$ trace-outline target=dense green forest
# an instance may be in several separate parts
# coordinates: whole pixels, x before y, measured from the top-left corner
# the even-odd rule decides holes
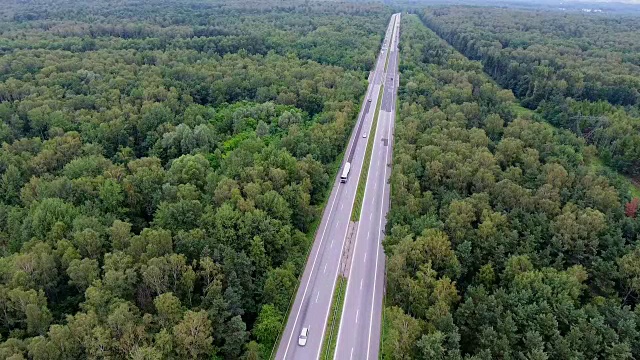
[[[640,246],[639,239],[640,221],[636,219],[637,203],[624,206],[630,199],[628,186],[598,173],[593,163],[598,161],[593,147],[568,130],[558,129],[518,109],[512,92],[498,87],[483,71],[483,65],[464,57],[422,24],[416,15],[405,15],[402,22],[399,102],[392,179],[391,207],[384,246],[388,259],[383,354],[384,359],[627,359],[640,358]]]
[[[373,63],[373,55],[381,40],[380,24],[385,22],[389,12],[380,5],[336,2],[331,5],[320,2],[306,2],[291,0],[286,2],[217,0],[212,2],[200,2],[189,0],[145,1],[120,3],[113,1],[79,3],[75,1],[52,0],[48,1],[32,1],[18,5],[14,12],[9,5],[4,10],[9,21],[0,23],[0,54],[14,53],[20,50],[63,50],[73,53],[83,53],[88,51],[133,50],[144,64],[156,65],[157,57],[171,50],[178,50],[188,54],[194,51],[212,57],[243,51],[265,55],[271,51],[284,55],[291,53],[302,59],[310,59],[326,64],[361,70],[369,69]],[[3,81],[17,71],[36,70],[39,64],[24,59],[16,65],[3,61]]]
[[[366,89],[366,81],[392,10],[381,4],[333,1],[140,0],[136,1],[32,0],[1,3],[0,21],[0,359],[267,359],[280,333],[322,208]],[[621,179],[601,170],[600,160],[629,176],[640,176],[640,23],[634,18],[446,6],[403,16],[398,115],[385,252],[388,257],[383,354],[384,359],[640,359],[640,231],[638,205]]]
[[[35,1],[4,3],[0,12],[0,216],[0,359],[186,359],[255,359],[267,357],[279,333],[304,262],[313,231],[364,94],[368,67],[372,64],[391,12],[380,5],[330,2],[148,1]]]
[[[485,71],[503,87],[511,89],[526,107],[537,110],[554,125],[572,130],[597,146],[605,163],[619,171],[640,178],[640,23],[636,16],[615,16],[544,11],[522,11],[511,9],[460,7],[429,8],[419,14],[427,25],[469,58],[482,61]]]

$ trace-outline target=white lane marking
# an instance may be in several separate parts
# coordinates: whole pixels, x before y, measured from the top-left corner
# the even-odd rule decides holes
[[[317,296],[315,301],[317,304],[319,297],[320,293],[318,290]]]
[[[344,207],[344,203],[342,203],[341,207],[341,211]]]
[[[353,357],[353,350],[354,350],[352,346],[351,350],[350,359],[354,358]]]
[[[370,213],[370,221],[372,218],[373,213]]]
[[[326,273],[327,265],[326,263],[324,269],[323,273]]]
[[[334,358],[337,358],[338,350],[340,345],[341,333],[344,327],[342,323],[345,318],[344,314],[347,306],[343,306],[343,308],[341,316],[341,320],[339,326],[339,331],[337,336],[336,345],[334,352]],[[362,221],[360,221],[357,228],[355,238],[356,240],[354,245],[353,254],[357,254],[358,241],[358,236],[360,228]],[[344,300],[343,300],[346,305],[347,300],[351,286],[347,285],[347,288]],[[368,181],[365,185],[365,191],[364,198],[368,197],[367,196],[367,189],[369,184]],[[354,266],[350,266],[349,271],[348,278],[350,278]],[[372,172],[372,167],[369,167],[368,173]],[[353,347],[351,350],[351,358],[353,355]],[[324,341],[323,340],[324,334],[323,335],[320,342]],[[333,286],[332,288],[335,288],[335,280]],[[365,253],[365,263],[366,261],[366,251]],[[370,174],[367,174],[368,179]],[[326,310],[329,311],[330,307]],[[380,96],[380,94],[377,95]]]
[[[358,323],[359,311],[359,309],[357,309],[355,322]]]
[[[336,201],[338,197],[338,192],[336,192],[329,213],[327,217],[327,221],[324,228],[321,236],[319,245],[317,249],[316,254],[313,261],[311,270],[303,293],[302,300],[298,309],[293,325],[289,339],[286,346],[285,351],[283,358],[286,358],[296,327],[305,297],[314,271],[316,262],[319,254],[322,247],[322,243],[324,239],[324,236],[330,222],[331,215]],[[325,265],[325,272],[326,270],[326,263]]]
[[[330,245],[330,248],[332,248],[334,241],[334,239],[332,239],[332,241]]]
[[[360,285],[360,289],[362,289],[363,285],[363,279],[361,279]]]

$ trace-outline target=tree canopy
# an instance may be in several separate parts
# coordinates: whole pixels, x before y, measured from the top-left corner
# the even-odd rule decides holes
[[[571,130],[597,146],[605,163],[619,171],[637,178],[640,174],[640,55],[640,27],[637,16],[602,15],[585,13],[581,14],[552,11],[525,11],[510,9],[459,7],[444,7],[426,9],[419,14],[427,25],[469,58],[482,61],[485,71],[503,87],[511,89],[526,107],[538,110],[551,124]]]
[[[387,297],[382,354],[385,359],[554,359],[635,358],[640,356],[637,269],[640,222],[624,210],[623,203],[630,200],[628,188],[599,173],[592,165],[597,159],[592,148],[569,131],[554,128],[534,115],[519,110],[511,91],[499,88],[483,71],[481,63],[468,60],[422,24],[417,15],[405,15],[402,22],[399,101],[391,189],[391,204],[384,247],[387,255]]]
[[[280,332],[323,205],[366,89],[366,77],[391,12],[386,7],[335,2],[259,2],[217,1],[205,4],[188,0],[124,2],[55,0],[5,4],[0,27],[0,305],[4,310],[0,320],[0,358],[61,359],[101,358],[122,359],[215,359],[267,358]]]

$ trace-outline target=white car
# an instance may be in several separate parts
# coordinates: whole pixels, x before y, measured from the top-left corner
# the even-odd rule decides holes
[[[367,137],[367,135],[365,132],[362,137],[365,138]]]
[[[305,346],[307,342],[308,334],[308,328],[304,327],[306,328],[302,328],[301,332],[299,336],[298,342],[299,346]]]

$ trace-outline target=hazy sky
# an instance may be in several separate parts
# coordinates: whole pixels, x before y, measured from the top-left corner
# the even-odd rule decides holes
[[[564,0],[560,2],[567,2],[565,3],[573,2],[577,2],[594,3],[598,2],[605,3],[621,3],[632,4],[636,4],[640,5],[640,0]]]

